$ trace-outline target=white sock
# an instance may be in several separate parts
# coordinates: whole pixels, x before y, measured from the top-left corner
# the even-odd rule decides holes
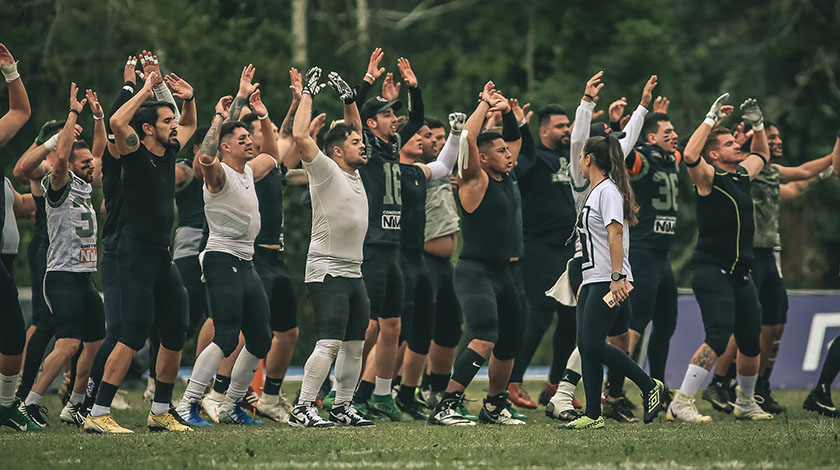
[[[298,404],[315,402],[320,387],[324,380],[328,375],[340,348],[341,341],[334,339],[323,339],[317,341],[314,349],[304,366],[304,377],[301,385],[301,389]]]
[[[217,369],[224,358],[224,354],[220,347],[212,341],[199,355],[195,362],[190,380],[183,396],[184,400],[197,400],[203,397],[207,386],[214,376]]]
[[[75,392],[71,392],[71,396],[68,402],[74,405],[75,405],[79,404],[83,402],[85,397],[85,394]]]
[[[356,341],[344,341],[341,345],[335,363],[335,379],[334,384],[336,392],[335,405],[352,401],[355,388],[361,371],[362,363],[362,354],[364,343],[363,339]]]
[[[162,414],[169,411],[170,405],[169,403],[161,403],[153,401],[151,405],[151,413],[155,415]]]
[[[96,404],[95,403],[90,412],[90,416],[95,417],[93,418],[104,416],[110,414],[110,407],[107,407]]]
[[[231,373],[231,381],[226,394],[234,402],[242,398],[246,395],[248,387],[253,380],[261,359],[249,352],[246,345],[241,351],[235,363]]]
[[[747,396],[753,396],[755,391],[755,387],[757,380],[758,375],[747,376],[743,376],[739,374],[737,376],[737,382],[740,387],[742,392]]]
[[[0,374],[0,406],[4,407],[8,407],[14,404],[15,400],[15,389],[17,388],[18,374],[7,376],[3,374]]]
[[[378,396],[390,395],[391,391],[392,378],[381,378],[377,376],[375,379],[375,387],[373,395],[380,395]]]
[[[682,383],[680,387],[680,391],[690,396],[695,396],[703,383],[709,372],[709,371],[702,367],[693,364],[689,364]]]
[[[580,354],[578,348],[576,347],[571,354],[568,360],[566,365],[566,369],[571,370],[578,374],[578,375],[582,375],[581,360]]]
[[[35,391],[30,391],[24,401],[24,404],[27,406],[35,404],[35,405],[39,405],[42,399],[42,396],[34,392]]]

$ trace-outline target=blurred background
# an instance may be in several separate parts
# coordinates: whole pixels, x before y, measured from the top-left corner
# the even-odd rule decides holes
[[[665,96],[671,101],[669,113],[681,138],[689,137],[713,100],[727,90],[734,105],[751,96],[759,100],[766,119],[779,123],[784,143],[784,165],[795,165],[830,153],[840,122],[840,83],[835,75],[840,68],[840,0],[702,1],[653,0],[525,1],[433,0],[419,1],[351,0],[107,0],[8,0],[0,2],[0,39],[15,56],[32,104],[32,118],[8,145],[0,149],[0,161],[10,178],[15,161],[32,142],[45,121],[66,117],[70,81],[97,91],[106,113],[121,85],[125,58],[146,49],[156,52],[164,72],[175,72],[195,88],[200,126],[209,124],[218,97],[236,93],[241,67],[253,62],[263,99],[278,123],[290,103],[288,68],[316,65],[339,72],[353,85],[363,77],[372,48],[384,48],[383,65],[399,79],[395,60],[408,57],[420,81],[427,114],[444,120],[450,111],[472,111],[478,90],[491,78],[504,93],[536,108],[549,103],[564,104],[572,118],[587,79],[600,69],[605,71],[599,111],[621,96],[629,98],[628,114],[637,106],[644,82],[653,73],[660,79],[653,96]],[[818,184],[800,199],[782,203],[781,221],[784,277],[787,288],[840,289],[840,185],[835,178]],[[310,211],[301,204],[302,187],[288,187],[285,202],[286,259],[298,288],[301,337],[293,363],[302,365],[314,345],[312,312],[301,281],[310,230]],[[687,264],[696,239],[693,187],[685,174],[680,187],[680,212],[672,259],[680,287],[689,287]],[[33,224],[20,220],[21,244],[13,275],[21,288],[30,284],[25,252]],[[315,104],[331,120],[341,118],[341,103],[328,89]],[[93,120],[87,108],[80,119],[86,140],[92,140]],[[532,363],[549,363],[549,335]],[[8,93],[0,91],[0,113],[8,109]],[[15,180],[17,191],[28,192],[28,186]],[[735,126],[734,118],[723,125]]]

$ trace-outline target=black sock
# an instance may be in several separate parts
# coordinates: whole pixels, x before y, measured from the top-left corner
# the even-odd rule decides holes
[[[714,374],[713,375],[711,385],[721,385],[726,381],[726,377]]]
[[[174,388],[174,383],[166,383],[156,379],[154,398],[153,402],[162,403],[167,403],[167,404],[171,402]]]
[[[566,369],[562,380],[571,384],[577,386],[577,385],[581,379],[581,375],[578,373],[570,369]]]
[[[736,361],[732,361],[734,362],[730,365],[726,375],[726,379],[729,381],[734,380],[736,377],[736,372],[737,368],[736,365]]]
[[[230,376],[225,376],[220,374],[216,374],[215,383],[214,381],[213,390],[221,394],[225,394],[230,384],[231,379]]]
[[[406,386],[405,384],[401,384],[399,388],[398,396],[398,400],[405,404],[411,403],[414,399],[417,387],[413,386]]]
[[[266,377],[266,380],[263,389],[263,393],[270,395],[279,395],[280,389],[284,378],[275,379],[275,378]]]
[[[394,377],[392,381],[392,387],[399,387],[399,386],[401,383],[402,376],[400,375],[398,375]]]
[[[83,410],[89,410],[93,405],[98,392],[99,386],[100,384],[89,378],[88,385],[86,389],[86,394],[83,403]]]
[[[766,367],[764,372],[765,373],[761,374],[761,378],[769,385],[769,381],[771,373],[773,368],[768,366],[769,367]]]
[[[825,384],[829,390],[831,384],[837,376],[840,371],[840,336],[839,336],[833,340],[828,351],[818,382],[818,384]]]
[[[466,388],[473,379],[485,361],[485,358],[470,348],[468,346],[458,357],[455,362],[452,379]]]
[[[460,400],[464,393],[463,391],[458,391],[454,392],[445,392],[445,393],[439,405],[437,406],[439,406],[445,402],[451,401],[455,401]]]
[[[99,388],[94,404],[105,407],[110,407],[114,397],[118,389],[118,386],[102,381]]]
[[[450,378],[450,374],[433,374],[435,373],[429,375],[429,382],[432,392],[441,392],[445,391],[448,385]]]
[[[27,348],[26,354],[23,365],[23,371],[21,375],[21,381],[16,395],[23,400],[25,399],[31,389],[38,374],[47,347],[54,333],[52,328],[39,325],[30,338]]]
[[[488,394],[486,398],[486,402],[496,407],[497,410],[500,411],[506,406],[507,392],[502,393],[497,395],[492,395]]]
[[[373,382],[362,380],[359,384],[353,398],[353,403],[360,404],[367,404],[371,397],[373,393],[375,386]]]
[[[430,374],[424,372],[421,383],[421,388],[426,389],[426,388],[430,388]]]

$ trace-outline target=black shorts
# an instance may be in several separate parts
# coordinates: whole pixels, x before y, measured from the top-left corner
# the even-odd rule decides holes
[[[31,288],[32,310],[31,324],[36,325],[44,321],[51,323],[50,312],[44,300],[42,289],[44,276],[46,272],[46,260],[49,243],[48,238],[37,232],[34,232],[27,251],[27,255],[30,271]]]
[[[370,301],[370,319],[387,318],[400,318],[401,310],[403,304],[404,286],[403,275],[400,264],[399,247],[395,245],[387,245],[365,244],[363,248],[364,257],[361,268]]]
[[[154,324],[162,345],[167,349],[179,352],[183,347],[188,326],[188,299],[179,274],[172,260],[168,248],[147,242],[128,230],[123,230],[120,235],[118,251],[118,266],[120,281],[122,324],[120,342],[136,351],[142,348]]]
[[[435,302],[431,276],[421,253],[411,253],[401,252],[401,264],[404,277],[405,289],[401,320],[400,341],[408,341],[408,347],[413,351],[422,355],[427,354],[432,338],[434,323]]]
[[[642,248],[634,248],[630,248],[629,259],[634,279],[634,291],[630,298],[630,303],[632,307],[632,315],[629,326],[634,331],[642,334],[650,321],[654,318],[657,323],[661,319],[675,325],[678,312],[677,305],[677,288],[668,255],[667,250],[654,250]]]
[[[760,352],[759,337],[761,329],[761,310],[753,280],[747,275],[728,275],[724,269],[717,266],[705,263],[696,263],[692,268],[692,287],[701,311],[705,332],[705,343],[709,345],[718,356],[725,351],[730,336],[734,334],[740,352],[749,357],[756,357]]]
[[[545,292],[553,286],[566,269],[567,263],[574,254],[574,245],[555,245],[533,240],[525,240],[525,255],[521,260],[521,266],[525,289],[530,309],[543,310],[557,310],[558,302],[554,299],[545,295]]]
[[[270,326],[272,331],[285,332],[297,327],[296,315],[297,311],[297,304],[295,291],[290,277],[284,263],[284,253],[280,251],[257,246],[253,258],[254,266],[262,283],[268,300],[270,312]]]
[[[0,265],[0,326],[0,354],[15,356],[21,354],[23,351],[25,340],[25,325],[19,301],[17,288],[11,275],[4,266]]]
[[[775,250],[763,248],[754,248],[754,260],[751,274],[757,291],[762,313],[762,325],[771,325],[785,324],[787,319],[788,301],[786,290],[778,269]]]
[[[51,271],[46,273],[44,281],[44,293],[46,302],[53,316],[55,324],[55,335],[57,339],[66,338],[72,338],[88,342],[103,340],[105,336],[105,319],[103,302],[93,282],[92,273],[88,272],[75,272]]]
[[[364,340],[369,318],[370,306],[364,280],[360,278],[335,277],[327,275],[322,282],[312,282],[306,283],[308,294],[313,306],[316,334],[316,340],[331,339],[346,341]]]
[[[462,332],[461,326],[463,321],[459,303],[454,288],[454,269],[449,258],[444,258],[424,253],[424,258],[432,281],[433,293],[435,300],[435,313],[433,339],[437,345],[448,348],[453,348],[458,345]]]
[[[471,338],[495,343],[494,354],[500,360],[512,359],[518,350],[522,334],[522,316],[515,283],[509,266],[499,267],[468,259],[460,259],[454,270],[454,281],[455,289]]]
[[[263,359],[271,347],[271,334],[269,324],[269,307],[265,292],[252,262],[227,253],[211,251],[203,254],[202,269],[209,296],[210,315],[213,320],[214,330],[214,341],[228,357],[237,348],[240,330],[244,336],[248,352]]]
[[[202,326],[205,317],[208,315],[208,296],[205,283],[201,279],[202,274],[200,264],[198,259],[198,255],[176,258],[174,262],[177,268],[188,297],[189,313],[189,322],[188,337],[191,337],[194,332]]]

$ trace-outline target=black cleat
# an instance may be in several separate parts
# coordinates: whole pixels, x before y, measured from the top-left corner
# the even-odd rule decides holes
[[[334,405],[329,412],[329,421],[338,424],[339,426],[360,427],[368,427],[375,426],[374,422],[364,417],[356,410],[352,404],[348,402],[342,405]]]
[[[715,410],[727,413],[732,413],[734,405],[729,403],[729,397],[727,388],[723,383],[713,382],[702,392],[702,398],[710,403]]]
[[[622,423],[637,423],[639,420],[634,415],[632,411],[627,404],[627,400],[623,398],[620,398],[613,401],[607,400],[603,405],[603,416],[606,418],[610,418]]]
[[[840,418],[840,410],[837,410],[832,401],[829,388],[827,385],[821,384],[811,391],[803,403],[803,409],[815,412],[827,417],[836,418]]]
[[[428,420],[429,416],[423,411],[423,407],[421,404],[414,400],[408,403],[403,403],[401,400],[397,399],[395,401],[399,409],[404,413],[410,416],[415,420]]]
[[[663,383],[657,379],[653,379],[654,383],[654,388],[649,391],[642,393],[642,405],[644,409],[643,420],[645,424],[651,423],[661,410],[663,397],[665,391],[665,387]]]
[[[22,401],[19,406],[19,410],[30,420],[42,428],[49,426],[41,414],[48,415],[48,411],[45,407],[35,404],[26,406]]]
[[[781,405],[772,397],[768,382],[763,382],[755,389],[754,397],[757,403],[762,409],[764,411],[775,415],[784,412],[785,408]]]

